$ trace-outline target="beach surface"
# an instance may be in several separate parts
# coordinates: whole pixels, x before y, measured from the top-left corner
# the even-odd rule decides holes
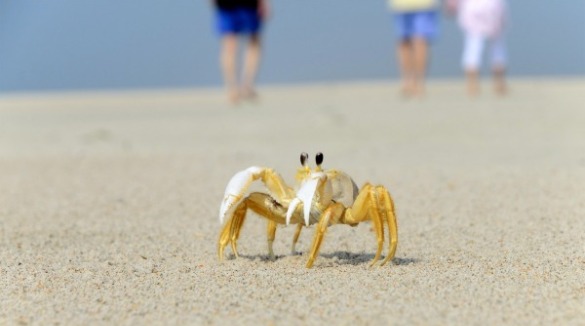
[[[0,95],[0,324],[133,325],[209,324],[266,325],[308,324],[355,325],[420,324],[431,325],[585,325],[585,80],[547,80],[511,80],[511,94],[503,99],[486,91],[476,99],[466,98],[461,81],[431,81],[424,99],[402,99],[395,83],[383,82],[261,87],[259,101],[233,107],[225,105],[222,91],[214,89]],[[310,153],[312,166],[315,152],[324,152],[324,168],[338,168],[350,174],[359,186],[367,182],[385,185],[394,197],[399,229],[398,249],[394,261],[382,267],[368,267],[376,251],[376,239],[370,224],[330,226],[313,269],[304,268],[315,227],[305,228],[296,247],[302,254],[291,255],[290,248],[295,226],[279,227],[274,246],[277,260],[267,260],[266,221],[251,212],[238,240],[240,257],[218,261],[219,207],[227,183],[236,172],[254,165],[272,167],[292,184],[302,151]]]

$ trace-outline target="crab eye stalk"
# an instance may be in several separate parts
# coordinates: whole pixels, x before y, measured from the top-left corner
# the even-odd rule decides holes
[[[303,167],[304,166],[305,166],[307,162],[309,156],[306,152],[302,152],[300,156],[300,161]]]
[[[319,151],[316,155],[316,163],[318,166],[322,164],[324,157],[322,153],[320,152]]]

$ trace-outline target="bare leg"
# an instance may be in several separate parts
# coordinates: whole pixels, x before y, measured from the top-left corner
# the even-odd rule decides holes
[[[469,96],[477,96],[480,92],[480,73],[481,61],[485,46],[485,37],[466,31],[465,34],[465,41],[462,56],[462,66],[465,73],[467,92]]]
[[[472,96],[476,96],[478,95],[480,90],[479,81],[479,72],[476,70],[469,69],[464,73],[466,74],[467,84],[467,89],[468,95]]]
[[[228,100],[232,103],[236,103],[239,99],[237,84],[237,72],[236,66],[237,48],[238,42],[237,35],[233,34],[228,34],[222,37],[221,46],[220,63],[223,75],[224,81],[228,96]]]
[[[507,51],[503,34],[492,39],[490,50],[491,62],[493,77],[494,87],[494,91],[499,95],[505,95],[507,92],[507,87],[505,79],[506,71],[507,55]]]
[[[243,73],[243,78],[242,93],[244,97],[252,98],[256,96],[255,87],[255,83],[260,63],[261,57],[261,39],[260,34],[254,34],[250,36],[245,56],[244,68]]]
[[[497,94],[501,95],[505,95],[507,92],[507,86],[505,80],[505,68],[500,66],[497,66],[493,68],[493,73],[494,89]]]
[[[414,64],[413,53],[412,40],[404,39],[399,42],[397,49],[397,54],[399,65],[401,77],[401,90],[402,94],[408,96],[413,93],[414,81]]]
[[[413,46],[413,55],[414,59],[413,68],[414,88],[413,90],[415,95],[423,95],[425,90],[425,80],[428,62],[428,45],[427,40],[423,37],[415,37],[412,42]]]

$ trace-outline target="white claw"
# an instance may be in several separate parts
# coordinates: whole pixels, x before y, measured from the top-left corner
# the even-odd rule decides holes
[[[302,201],[298,198],[294,198],[289,205],[286,216],[286,225],[288,225],[290,224],[290,220],[295,211],[298,204],[302,203]]]
[[[318,179],[311,179],[306,182],[304,186],[300,189],[297,195],[303,202],[304,206],[304,215],[305,225],[309,227],[310,217],[310,213],[312,202],[318,183]]]
[[[227,195],[222,202],[220,209],[219,218],[221,224],[223,224],[226,215],[227,215],[229,209],[230,213],[235,208],[237,203],[239,202],[238,198],[232,195]]]
[[[313,199],[320,181],[327,176],[323,173],[315,173],[311,179],[305,181],[297,192],[296,197],[291,203],[287,212],[287,218],[294,213],[294,210],[299,203],[295,203],[292,207],[293,202],[299,201],[303,203],[304,219],[306,227],[310,225],[310,215],[312,204]]]
[[[243,195],[247,190],[252,182],[257,178],[263,170],[263,168],[253,166],[237,173],[231,178],[226,187],[225,193],[220,208],[219,219],[222,224],[227,216],[233,212],[244,196]]]

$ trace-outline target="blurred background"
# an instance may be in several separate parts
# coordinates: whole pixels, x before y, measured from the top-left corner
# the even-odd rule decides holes
[[[55,0],[48,1],[2,0],[0,4],[0,93],[70,90],[217,87],[222,84],[217,61],[219,43],[213,27],[212,11],[208,0],[127,0],[123,1]],[[384,0],[272,0],[272,17],[264,33],[265,53],[259,79],[259,84],[275,84],[386,79],[398,78],[394,49],[394,34],[391,15]],[[585,76],[585,0],[546,1],[542,0],[510,0],[511,24],[507,36],[510,55],[510,76],[515,77],[558,76]],[[461,77],[460,54],[462,45],[461,34],[452,18],[442,15],[441,32],[432,49],[431,78]]]

